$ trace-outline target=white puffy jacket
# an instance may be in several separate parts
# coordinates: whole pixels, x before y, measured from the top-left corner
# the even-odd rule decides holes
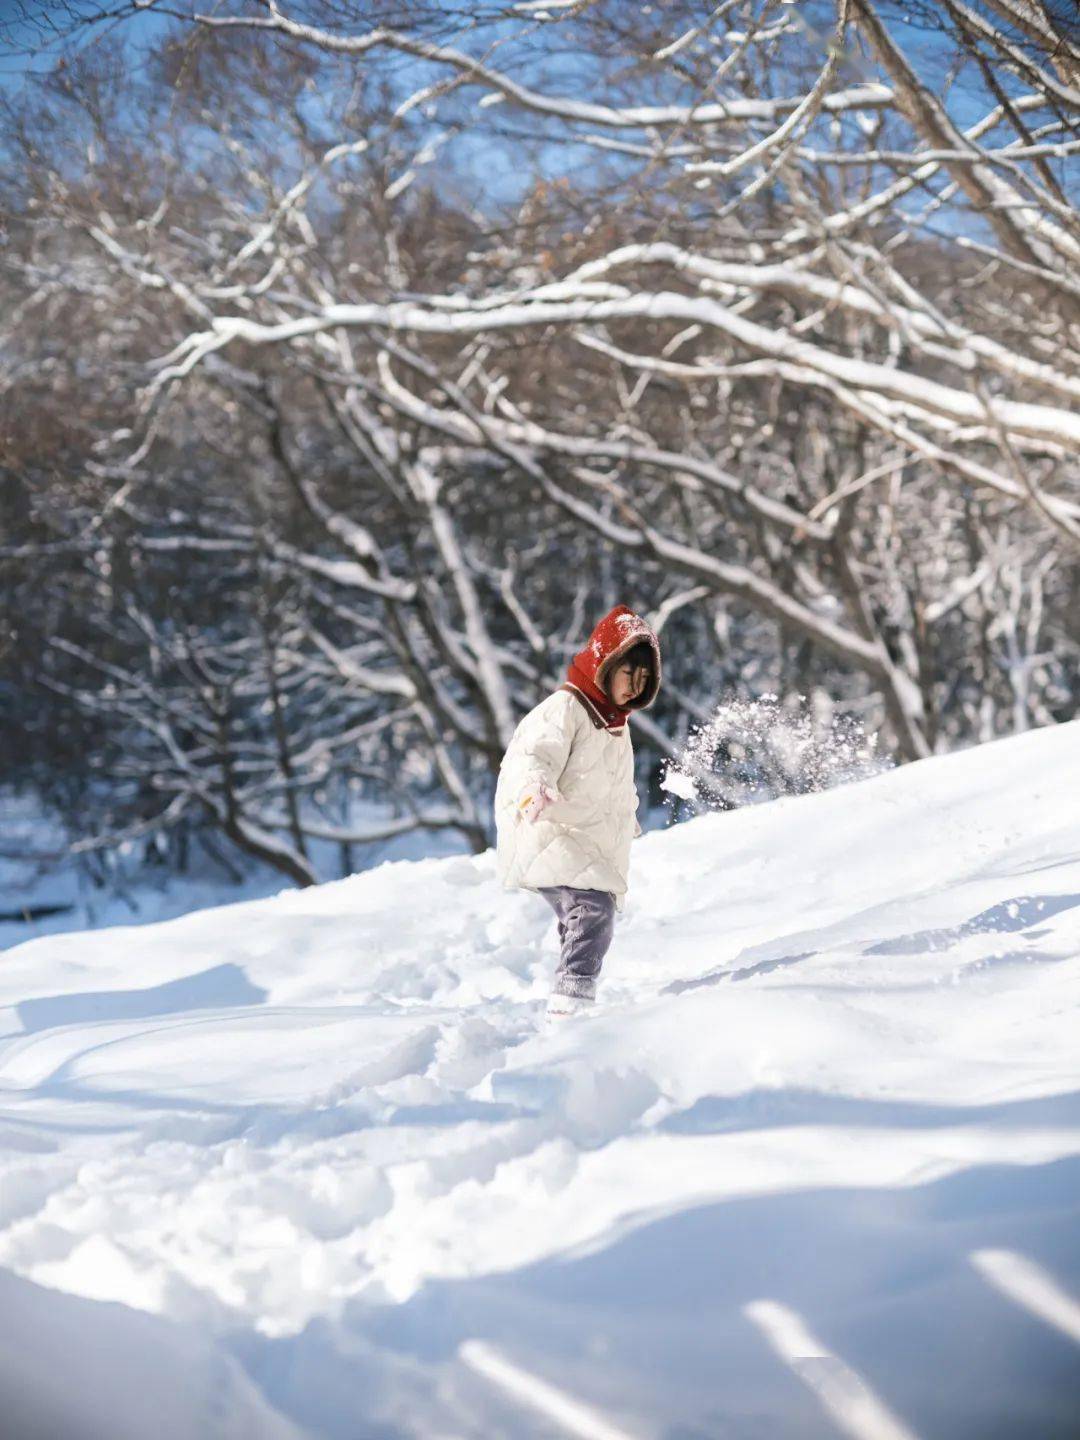
[[[535,889],[560,885],[608,891],[615,895],[617,909],[622,910],[627,884],[631,840],[640,830],[636,818],[638,798],[634,782],[633,748],[628,723],[617,729],[598,728],[574,693],[560,689],[522,717],[502,761],[495,796],[498,875],[505,888]],[[560,797],[546,807],[535,822],[521,818],[517,805],[526,787],[542,779]]]

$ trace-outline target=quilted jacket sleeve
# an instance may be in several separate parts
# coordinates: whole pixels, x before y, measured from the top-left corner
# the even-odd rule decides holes
[[[528,716],[519,733],[514,760],[515,800],[529,787],[541,780],[558,794],[558,783],[567,762],[575,733],[575,716],[572,708],[577,702],[563,692],[541,705]]]

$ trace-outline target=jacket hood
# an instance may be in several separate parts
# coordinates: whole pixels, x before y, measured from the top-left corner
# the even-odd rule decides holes
[[[609,726],[622,725],[630,709],[644,709],[652,704],[658,692],[661,675],[661,658],[658,638],[646,621],[627,606],[621,604],[616,606],[597,624],[584,648],[575,655],[568,669],[568,680],[586,693],[602,712]],[[652,672],[649,683],[642,694],[625,707],[616,706],[606,691],[606,679],[622,657],[642,642],[648,643],[652,653]]]

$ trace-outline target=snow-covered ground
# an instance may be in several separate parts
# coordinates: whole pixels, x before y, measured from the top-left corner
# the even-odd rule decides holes
[[[632,886],[593,1015],[545,1026],[540,1017],[557,950],[552,916],[539,898],[497,889],[492,854],[387,864],[349,880],[146,926],[44,937],[0,955],[0,1408],[2,1440],[482,1439],[581,1436],[597,1440],[902,1440],[1076,1440],[1080,1418],[1080,722],[912,765],[842,789],[701,818],[635,842]]]
[[[93,884],[85,863],[65,853],[70,838],[62,826],[34,797],[0,789],[0,951],[46,934],[171,919],[196,910],[274,895],[283,887],[282,875],[267,865],[252,862],[219,837],[218,846],[238,872],[233,879],[193,841],[187,874],[181,875],[148,867],[141,848],[129,843],[108,851],[109,873],[106,884]],[[468,847],[453,831],[414,832],[353,846],[353,864],[360,871],[388,860],[413,859],[464,852]],[[395,817],[387,807],[358,799],[342,822],[355,833],[369,833]],[[313,839],[308,846],[308,856],[320,879],[341,874],[340,845]]]

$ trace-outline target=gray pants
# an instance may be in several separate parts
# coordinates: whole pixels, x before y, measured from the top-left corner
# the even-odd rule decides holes
[[[555,974],[553,993],[591,1000],[596,999],[596,981],[613,935],[616,897],[608,892],[564,886],[542,887],[539,892],[553,908],[558,920],[558,931],[562,950],[560,963]]]

